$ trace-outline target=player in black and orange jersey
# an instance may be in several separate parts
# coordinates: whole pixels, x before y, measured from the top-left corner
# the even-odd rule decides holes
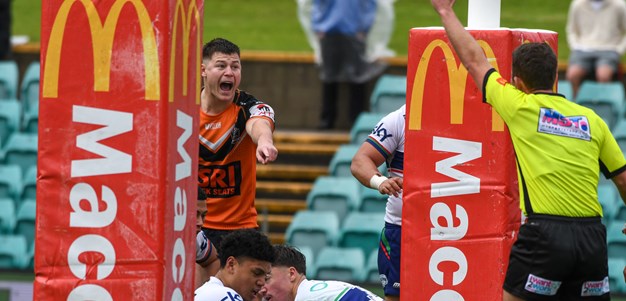
[[[514,50],[512,57],[512,79],[511,84],[493,68],[479,45],[461,24],[452,7],[455,0],[430,0],[441,19],[450,41],[459,57],[479,88],[483,91],[484,101],[495,109],[508,126],[517,160],[521,210],[529,218],[520,228],[517,239],[512,248],[504,284],[503,300],[610,300],[608,280],[606,229],[601,222],[602,210],[598,200],[597,190],[600,171],[618,187],[622,200],[626,200],[626,160],[605,122],[593,111],[568,100],[563,96],[553,92],[557,71],[557,57],[547,43],[525,43]]]
[[[229,41],[221,38],[217,38],[204,45],[201,72],[204,88],[201,93],[199,136],[200,141],[198,178],[200,186],[206,194],[207,212],[204,219],[202,230],[219,251],[222,237],[233,230],[247,228],[258,228],[256,211],[254,203],[256,187],[256,162],[264,164],[275,161],[278,152],[273,143],[272,133],[274,128],[274,112],[272,108],[252,95],[238,89],[240,84],[242,67],[239,47]]]

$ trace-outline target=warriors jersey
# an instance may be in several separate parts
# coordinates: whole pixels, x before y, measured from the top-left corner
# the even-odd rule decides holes
[[[207,211],[202,227],[213,229],[226,230],[257,227],[257,213],[254,205],[256,182],[256,146],[246,131],[246,122],[252,118],[264,118],[274,125],[274,114],[273,109],[253,96],[242,91],[237,91],[233,103],[223,112],[215,116],[209,115],[200,110],[200,120],[199,137],[200,141],[198,177],[200,187],[206,192]]]
[[[404,128],[405,124],[405,104],[397,110],[388,114],[379,122],[365,141],[376,148],[385,159],[390,177],[403,177],[403,164],[404,158],[405,132]],[[398,225],[401,225],[402,211],[402,192],[396,197],[392,195],[388,197],[386,207],[385,222]]]
[[[337,281],[320,281],[304,279],[299,286],[296,294],[295,301],[375,301],[382,301],[382,299],[370,292],[359,287],[345,282]]]
[[[215,277],[210,277],[210,279],[197,289],[195,291],[195,295],[194,300],[199,301],[243,301],[244,299],[235,291],[229,287],[225,287],[219,279]]]
[[[527,94],[517,89],[493,69],[486,73],[483,90],[485,101],[492,105],[507,124],[516,153],[520,196],[520,207],[527,215],[535,213],[571,217],[593,217],[602,215],[602,210],[597,198],[597,188],[600,170],[608,179],[626,170],[626,161],[616,141],[605,122],[593,111],[568,100],[561,95],[541,93]]]

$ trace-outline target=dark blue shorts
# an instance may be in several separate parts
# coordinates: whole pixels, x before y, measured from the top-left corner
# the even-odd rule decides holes
[[[382,285],[383,285],[385,296],[400,296],[400,262],[401,240],[401,226],[388,223],[385,223],[385,227],[382,231],[379,244],[378,263],[378,268]]]

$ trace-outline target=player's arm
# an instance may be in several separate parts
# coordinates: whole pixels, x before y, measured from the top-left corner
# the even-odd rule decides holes
[[[253,142],[257,145],[256,156],[258,162],[265,164],[274,161],[277,157],[278,151],[274,145],[272,136],[273,128],[271,122],[265,118],[251,118],[246,123],[246,130],[252,139]]]
[[[463,26],[453,10],[453,5],[456,0],[431,0],[432,5],[440,16],[445,30],[452,45],[464,66],[466,67],[479,89],[483,89],[483,83],[485,75],[492,67],[489,63],[482,49],[476,41]]]
[[[403,179],[398,177],[388,178],[381,176],[377,167],[385,162],[384,156],[370,144],[368,142],[364,142],[358,150],[354,157],[351,164],[351,171],[354,177],[362,184],[367,187],[378,190],[381,194],[385,194],[397,196],[402,189]]]

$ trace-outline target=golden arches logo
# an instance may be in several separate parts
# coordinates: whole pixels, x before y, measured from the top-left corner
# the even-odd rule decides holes
[[[192,25],[192,21],[195,21],[196,29],[196,58],[194,67],[196,71],[196,93],[195,97],[198,104],[200,100],[200,84],[201,46],[201,34],[200,30],[201,26],[200,13],[195,0],[191,0],[188,8],[185,12],[183,1],[177,0],[174,15],[172,34],[172,40],[170,58],[169,97],[170,102],[174,102],[174,88],[175,78],[176,56],[176,48],[178,40],[178,27],[180,23],[182,34],[182,50],[183,54],[182,63],[183,88],[182,92],[186,97],[188,89],[189,52],[190,36]]]
[[[427,75],[429,62],[434,51],[437,48],[441,49],[444,54],[449,81],[450,97],[450,124],[463,124],[464,100],[468,71],[462,64],[458,64],[453,52],[449,45],[439,38],[429,43],[425,49],[419,62],[413,84],[409,120],[409,130],[420,130],[421,128],[423,109],[425,80]],[[493,67],[499,70],[492,48],[484,41],[480,40],[478,43],[485,52]],[[492,131],[504,131],[504,122],[494,109],[492,111]]]
[[[109,91],[112,47],[119,16],[124,5],[130,3],[134,8],[137,14],[141,32],[144,56],[145,80],[145,99],[150,100],[160,100],[160,80],[158,55],[155,35],[151,19],[144,4],[139,0],[115,0],[103,23],[100,18],[98,11],[91,0],[65,0],[61,5],[53,23],[46,55],[43,77],[43,84],[42,91],[43,97],[52,98],[58,97],[58,90],[60,61],[63,39],[69,12],[74,3],[81,3],[88,18],[93,47],[94,83],[94,91]]]

